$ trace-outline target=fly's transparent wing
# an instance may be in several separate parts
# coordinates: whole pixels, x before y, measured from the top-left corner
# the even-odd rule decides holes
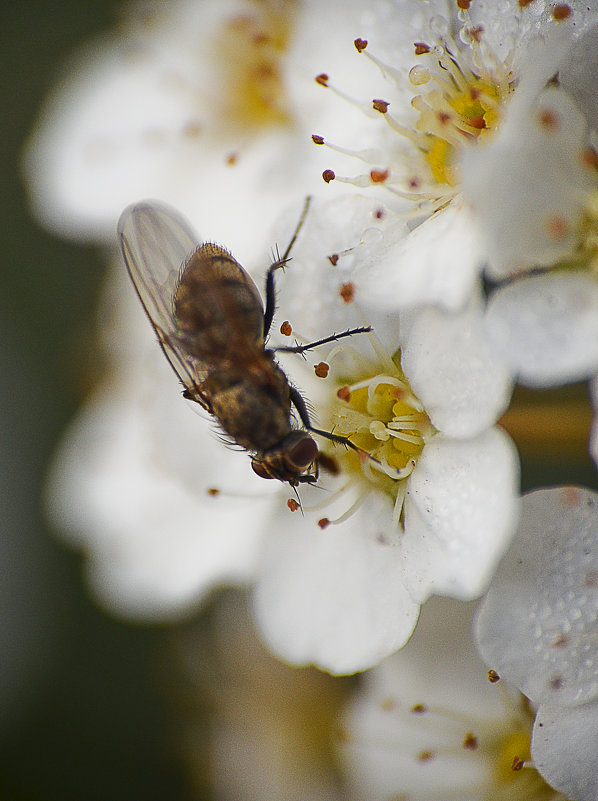
[[[182,267],[198,246],[198,239],[184,218],[173,209],[156,201],[143,201],[125,208],[118,222],[118,240],[126,267],[140,301],[149,320],[156,333],[160,346],[176,374],[186,388],[186,394],[211,412],[209,401],[201,392],[200,386],[205,377],[206,371],[203,365],[186,352],[179,341],[177,326],[173,313],[173,301]]]

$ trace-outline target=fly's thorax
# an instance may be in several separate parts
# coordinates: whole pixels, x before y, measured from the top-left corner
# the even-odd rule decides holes
[[[195,251],[183,268],[174,297],[173,306],[181,343],[189,354],[203,361],[212,361],[232,352],[233,347],[245,347],[247,343],[260,343],[263,335],[263,309],[261,297],[252,279],[228,252],[214,244],[204,244]]]

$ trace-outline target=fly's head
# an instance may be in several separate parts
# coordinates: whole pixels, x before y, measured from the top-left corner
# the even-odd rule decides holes
[[[318,454],[318,448],[314,440],[305,431],[291,431],[277,446],[252,458],[252,468],[257,475],[266,479],[277,479],[295,486],[301,483],[315,483],[316,475],[304,473],[314,462]]]

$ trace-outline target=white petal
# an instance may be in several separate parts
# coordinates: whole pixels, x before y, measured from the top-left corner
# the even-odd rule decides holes
[[[366,301],[383,309],[390,310],[431,303],[452,311],[462,308],[471,295],[483,262],[483,253],[475,225],[468,210],[459,201],[455,201],[447,208],[438,212],[422,223],[404,238],[381,251],[377,260],[365,266],[356,273],[355,282]]]
[[[432,593],[468,600],[478,597],[486,589],[498,562],[508,547],[517,523],[518,507],[518,462],[514,444],[500,428],[493,428],[470,440],[452,440],[439,435],[426,445],[410,478],[405,508],[405,533],[402,543],[406,584],[415,599],[422,602]]]
[[[598,703],[593,703],[571,708],[542,704],[538,710],[532,736],[532,757],[535,765],[545,779],[571,801],[594,801],[598,796]]]
[[[173,441],[169,444],[179,454],[177,471],[168,462],[177,460],[166,441],[154,440],[144,412],[131,397],[124,403],[112,386],[82,410],[65,439],[52,470],[48,490],[49,510],[58,530],[87,552],[92,585],[101,603],[126,618],[162,620],[178,618],[200,602],[213,586],[226,582],[244,582],[252,576],[259,549],[263,521],[272,499],[242,494],[255,486],[246,455],[229,452],[217,441],[206,422],[192,415],[178,397],[182,428],[187,431],[187,447],[177,448]],[[221,494],[211,498],[209,488],[220,488]],[[199,455],[204,468],[197,469]]]
[[[585,379],[598,371],[598,285],[593,276],[586,273],[558,272],[524,278],[494,292],[488,304],[485,327],[489,338],[520,383],[534,387],[546,387]]]
[[[583,166],[581,155],[588,143],[586,121],[571,98],[562,90],[552,87],[544,91],[533,108],[513,105],[497,135],[487,144],[470,149],[464,157],[463,178],[465,196],[473,205],[481,231],[485,238],[490,259],[490,274],[497,279],[531,267],[550,264],[570,253],[576,242],[577,229],[588,193],[594,186],[590,171]]]
[[[266,643],[283,659],[300,665],[312,663],[335,674],[351,673],[368,668],[402,646],[408,639],[416,623],[419,607],[410,598],[401,581],[400,549],[387,539],[391,528],[391,502],[380,493],[370,492],[366,502],[344,523],[320,530],[312,513],[303,518],[297,513],[287,519],[279,516],[266,541],[255,596],[255,606],[258,623]]]
[[[598,611],[598,494],[584,489],[566,487],[550,490],[538,490],[524,496],[521,524],[512,546],[499,568],[480,610],[477,625],[478,642],[485,661],[536,703],[580,704],[598,697],[598,629],[596,625]]]
[[[312,200],[304,226],[293,249],[291,261],[284,274],[277,278],[279,306],[291,322],[301,320],[301,336],[314,340],[351,326],[363,324],[363,306],[367,299],[356,279],[356,272],[362,269],[365,277],[368,270],[373,269],[380,252],[403,236],[405,228],[395,215],[375,199],[357,195],[350,195],[327,202],[317,199]],[[282,233],[275,232],[272,239],[286,246],[288,235],[299,218],[299,206],[295,203],[292,210],[284,216],[284,229]],[[340,295],[342,285],[353,282],[355,289],[355,303],[346,303]],[[332,264],[329,257],[338,255],[337,264]]]
[[[512,383],[508,372],[501,361],[488,345],[483,330],[481,309],[473,307],[459,314],[451,315],[430,307],[416,316],[402,349],[402,366],[413,390],[423,404],[434,426],[445,434],[459,438],[474,436],[491,426],[508,406],[512,389]]]

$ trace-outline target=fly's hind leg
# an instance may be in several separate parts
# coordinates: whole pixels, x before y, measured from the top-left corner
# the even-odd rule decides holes
[[[290,259],[290,254],[306,218],[311,200],[311,196],[307,196],[299,220],[292,237],[282,257],[279,256],[270,266],[266,275],[266,284],[265,288],[266,302],[263,331],[264,339],[266,339],[270,331],[276,305],[274,272],[278,269],[285,266]]]

